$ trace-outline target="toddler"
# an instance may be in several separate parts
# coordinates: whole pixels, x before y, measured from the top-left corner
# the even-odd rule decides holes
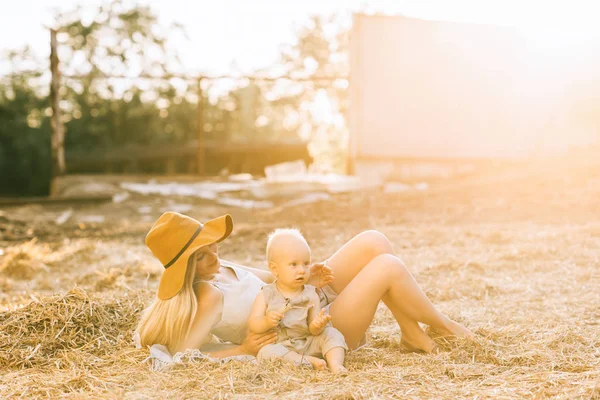
[[[343,364],[347,348],[343,335],[329,324],[331,317],[325,314],[325,309],[321,309],[318,295],[314,287],[306,284],[310,274],[311,251],[301,232],[295,229],[278,229],[269,236],[267,247],[268,266],[276,279],[274,283],[265,285],[256,297],[249,320],[249,329],[256,333],[263,333],[273,329],[277,331],[278,337],[277,343],[264,346],[257,355],[258,360],[280,358],[295,364],[309,364],[316,369],[324,369],[327,364],[333,373],[346,373],[347,371]],[[326,362],[321,357],[325,358]]]

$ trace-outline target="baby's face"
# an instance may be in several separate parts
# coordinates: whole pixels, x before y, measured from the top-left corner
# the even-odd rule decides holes
[[[290,237],[285,240],[278,243],[274,260],[276,266],[274,271],[278,280],[285,285],[291,288],[300,287],[306,283],[310,275],[310,265],[311,257],[310,250],[306,243],[301,240],[294,237]]]

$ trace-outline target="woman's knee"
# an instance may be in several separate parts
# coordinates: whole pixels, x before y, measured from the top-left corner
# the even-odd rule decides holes
[[[381,274],[387,278],[402,278],[410,274],[404,263],[396,256],[391,254],[380,254],[374,258],[371,262],[375,270],[379,271]]]
[[[360,236],[364,246],[370,251],[372,252],[373,257],[385,254],[393,254],[393,249],[391,243],[387,237],[382,233],[376,230],[369,230],[361,233]]]

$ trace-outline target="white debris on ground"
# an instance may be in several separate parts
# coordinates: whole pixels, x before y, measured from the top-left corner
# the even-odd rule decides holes
[[[418,183],[413,185],[397,182],[387,182],[383,187],[383,193],[397,193],[410,191],[414,190],[423,191],[429,189],[429,184],[425,182]]]
[[[123,192],[113,195],[112,200],[115,203],[120,203],[130,198],[130,194],[127,192]]]
[[[75,197],[82,196],[99,195],[103,195],[114,196],[121,192],[118,187],[109,183],[101,182],[79,182],[69,186],[60,190],[60,197]]]
[[[274,207],[275,205],[272,201],[259,201],[248,199],[241,199],[232,197],[222,196],[215,201],[219,204],[249,209],[266,209]]]
[[[331,200],[331,196],[326,193],[318,192],[316,193],[309,193],[301,197],[287,202],[283,204],[283,207],[288,207],[312,203],[320,201],[326,201]]]
[[[229,174],[228,179],[233,182],[248,181],[252,181],[253,177],[251,174],[247,173],[243,173],[241,174],[236,174],[230,175]]]
[[[175,195],[186,196],[192,196],[210,200],[214,200],[217,196],[215,191],[206,189],[202,183],[188,184],[190,183],[157,183],[153,181],[146,183],[129,183],[125,182],[120,184],[121,188],[134,192],[147,195],[153,194],[157,194],[165,196]]]
[[[268,166],[264,168],[265,174],[267,181],[275,181],[288,180],[289,178],[294,179],[308,175],[308,170],[305,163],[301,160],[295,160],[297,161],[286,162]]]
[[[101,215],[86,215],[84,216],[80,216],[78,219],[79,222],[86,223],[103,223],[105,220],[105,216]]]
[[[141,214],[150,214],[152,211],[152,206],[141,206],[136,210]]]
[[[180,213],[186,213],[192,210],[193,206],[189,204],[182,204],[172,203],[168,205],[168,206],[160,208],[160,212],[172,211]]]
[[[57,217],[55,221],[56,225],[62,225],[68,221],[72,215],[74,210],[71,208],[68,209],[59,215],[59,217]]]
[[[424,182],[411,185],[399,182],[386,182],[369,175],[350,176],[331,173],[311,173],[303,161],[299,160],[265,167],[265,178],[255,179],[252,175],[244,173],[229,176],[226,181],[207,181],[190,183],[178,182],[161,183],[151,180],[146,183],[136,183],[126,182],[120,183],[120,188],[132,192],[148,195],[175,196],[191,196],[215,202],[219,204],[249,209],[262,209],[276,206],[289,207],[297,205],[331,200],[331,194],[370,190],[381,190],[385,193],[395,193],[414,190],[427,190],[430,186]],[[192,208],[188,204],[172,204],[170,209],[185,213]],[[114,195],[113,200],[118,203],[129,199],[127,193],[120,192]],[[149,214],[153,209],[149,206],[137,208],[140,214]]]
[[[265,173],[266,177],[262,185],[252,188],[252,193],[255,197],[262,198],[277,196],[295,195],[299,193],[308,192],[312,193],[317,192],[340,193],[351,192],[361,190],[375,189],[381,186],[380,181],[371,179],[361,179],[361,177],[344,175],[332,173],[322,174],[309,172],[304,162],[300,160],[296,161],[288,162],[265,167]]]

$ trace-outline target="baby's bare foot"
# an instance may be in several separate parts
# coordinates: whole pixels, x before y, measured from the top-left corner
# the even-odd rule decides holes
[[[348,374],[348,370],[342,365],[331,365],[330,368],[332,372],[333,373],[337,375],[346,375]]]
[[[309,361],[312,366],[315,370],[324,370],[327,365],[326,361],[322,359],[316,357],[310,356],[304,356],[304,359]]]

